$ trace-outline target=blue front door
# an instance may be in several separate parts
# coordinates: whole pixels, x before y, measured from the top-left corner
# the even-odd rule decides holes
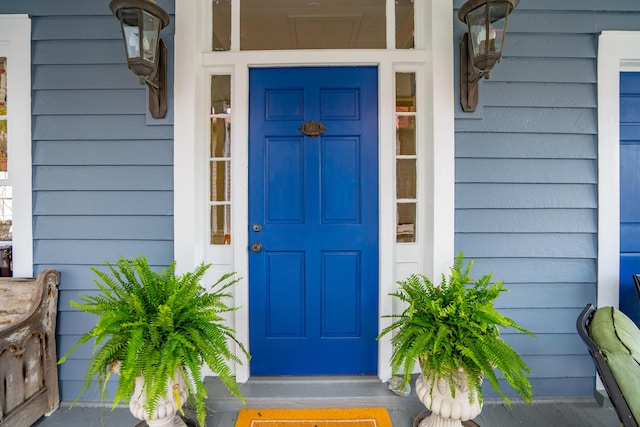
[[[634,72],[622,72],[620,79],[620,226],[620,294],[619,307],[624,312],[640,326],[640,306],[632,280],[632,274],[640,273],[640,73]]]
[[[377,372],[378,278],[378,122],[377,67],[338,67],[304,68],[250,69],[249,160],[249,291],[251,375],[324,374],[364,374]],[[302,125],[311,121],[318,123],[327,130],[316,136],[303,134]]]

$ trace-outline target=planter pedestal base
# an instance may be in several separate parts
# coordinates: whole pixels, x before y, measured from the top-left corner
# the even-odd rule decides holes
[[[172,424],[169,424],[170,427],[188,427],[186,423],[179,416],[175,416]],[[142,421],[135,426],[138,427],[146,427],[151,425],[146,422],[147,421]]]
[[[153,414],[149,415],[145,410],[146,398],[144,387],[144,378],[140,376],[136,378],[136,383],[134,392],[129,402],[130,413],[136,418],[145,421],[141,424],[150,427],[186,427],[186,425],[180,417],[176,415],[178,411],[187,400],[188,394],[180,368],[174,375],[173,381],[169,380],[166,386],[166,393],[164,399],[159,401]],[[174,393],[179,394],[179,400],[174,399]]]
[[[469,395],[470,391],[467,384],[466,374],[461,372],[454,376],[455,397],[451,397],[451,388],[449,382],[445,379],[440,379],[434,384],[421,374],[416,381],[416,393],[421,402],[431,411],[431,414],[422,420],[418,425],[420,427],[463,427],[463,422],[471,420],[481,413],[482,405],[477,402],[477,395],[474,403],[469,403]]]
[[[427,410],[419,414],[415,419],[413,425],[413,427],[419,427],[421,424],[421,422],[431,415],[431,411]],[[481,427],[481,425],[472,420],[470,420],[462,422],[462,426],[465,427]]]

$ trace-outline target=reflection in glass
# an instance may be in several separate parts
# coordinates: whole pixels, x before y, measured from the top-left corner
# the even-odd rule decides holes
[[[217,205],[211,206],[210,219],[210,244],[215,245],[228,245],[231,243],[230,228],[231,207],[227,204],[223,205]]]
[[[211,82],[211,102],[212,114],[231,114],[231,75],[213,75]]]
[[[397,176],[396,182],[397,188],[397,199],[416,199],[416,159],[397,159],[397,168],[396,172]]]
[[[269,1],[263,0],[241,0],[240,5],[240,50],[331,49],[386,49],[386,0],[349,1],[339,0],[305,1],[293,0]]]
[[[211,179],[210,186],[210,200],[213,202],[230,201],[230,183],[228,177],[230,176],[229,161],[210,161],[210,175]]]
[[[143,12],[143,41],[143,59],[144,59],[150,62],[154,62],[156,53],[157,40],[160,29],[160,19],[144,11]]]
[[[414,48],[414,0],[395,0],[396,34],[396,49],[410,49]]]
[[[396,119],[396,155],[415,155],[416,151],[415,116],[398,116]]]
[[[125,36],[125,41],[127,49],[127,58],[140,57],[140,48],[138,28],[138,9],[129,8],[127,9],[120,9],[120,16],[122,24],[122,28]]]
[[[8,141],[8,124],[6,116],[7,114],[7,57],[0,57],[0,179],[7,179]]]
[[[212,9],[212,27],[213,31],[212,38],[212,51],[229,51],[231,43],[231,0],[213,0]]]
[[[211,149],[210,156],[213,158],[230,158],[231,126],[230,119],[226,118],[211,118]]]
[[[210,245],[230,245],[231,239],[230,233],[231,219],[231,135],[232,112],[231,107],[231,75],[212,75],[211,80],[210,146],[209,151],[210,193],[209,197],[210,209],[210,224],[211,228]],[[220,0],[220,5],[228,0]]]
[[[396,111],[411,112],[416,112],[416,86],[415,73],[396,73]]]
[[[400,243],[412,242],[416,242],[416,226],[415,228],[416,220],[416,203],[399,203],[397,206],[397,234],[396,241]]]

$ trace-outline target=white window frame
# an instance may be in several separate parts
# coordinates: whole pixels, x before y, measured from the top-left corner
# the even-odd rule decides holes
[[[2,180],[1,185],[12,185],[12,219],[13,235],[12,239],[13,277],[33,277],[32,189],[31,90],[31,21],[28,15],[0,15],[0,57],[7,57],[7,91],[8,107],[7,111],[8,133],[8,180]]]
[[[422,139],[430,142],[423,153],[426,172],[420,172],[424,190],[420,196],[424,210],[419,216],[421,235],[430,236],[420,249],[417,265],[422,272],[438,277],[449,270],[454,254],[454,130],[453,0],[415,1],[416,26],[415,30],[416,50],[277,51],[239,51],[239,2],[232,2],[232,34],[231,51],[210,53],[210,27],[207,22],[207,2],[199,0],[181,0],[176,3],[175,20],[174,148],[174,253],[178,269],[186,271],[206,259],[211,248],[206,242],[207,221],[202,202],[207,176],[202,166],[202,141],[207,141],[208,95],[202,89],[207,87],[211,74],[231,72],[232,77],[233,141],[246,141],[248,137],[248,117],[238,113],[248,111],[248,68],[254,66],[320,65],[375,65],[379,67],[380,119],[379,130],[380,140],[395,141],[395,101],[393,97],[394,72],[401,70],[422,72],[424,105],[420,113],[424,119]],[[215,263],[226,264],[245,279],[235,288],[235,305],[242,307],[234,313],[234,327],[241,342],[248,343],[248,243],[247,148],[245,143],[232,146],[232,243],[230,249],[221,248]],[[392,301],[387,295],[394,287],[396,271],[395,187],[386,189],[395,179],[395,145],[380,143],[380,188],[379,200],[380,230],[379,311],[381,315],[392,313]],[[379,342],[378,375],[382,380],[390,378],[389,360],[393,348],[387,337]],[[387,28],[394,28],[394,0],[387,0]],[[236,378],[242,383],[249,378],[249,366],[236,366]],[[387,46],[395,46],[395,31],[387,31]],[[388,324],[389,319],[379,319],[380,329]]]

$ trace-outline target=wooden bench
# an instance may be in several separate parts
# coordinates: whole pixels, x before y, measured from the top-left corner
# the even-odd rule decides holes
[[[29,426],[44,415],[52,412],[59,407],[59,397],[55,333],[57,312],[58,290],[60,275],[57,270],[46,270],[39,274],[37,278],[28,279],[14,278],[0,278],[0,427],[24,427]]]

